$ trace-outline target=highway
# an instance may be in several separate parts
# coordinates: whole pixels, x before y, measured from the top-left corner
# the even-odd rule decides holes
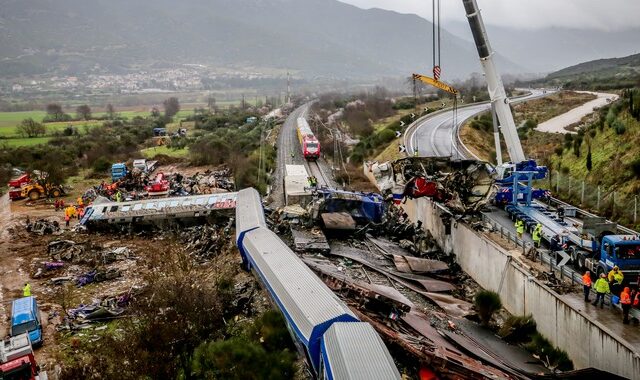
[[[490,110],[490,105],[487,101],[458,108],[456,116],[450,108],[423,117],[408,127],[403,141],[409,156],[414,156],[416,151],[418,156],[431,157],[451,157],[455,159],[473,158],[472,154],[463,146],[458,137],[458,129],[469,119],[483,112]],[[550,95],[553,91],[531,90],[530,94],[513,99],[512,103],[522,102]]]

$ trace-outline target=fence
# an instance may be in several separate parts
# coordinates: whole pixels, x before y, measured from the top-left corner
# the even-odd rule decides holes
[[[640,228],[640,222],[638,213],[639,201],[637,193],[631,195],[623,193],[616,188],[607,188],[603,186],[599,186],[586,183],[584,179],[577,179],[560,172],[555,171],[550,173],[547,179],[537,182],[536,186],[550,190],[553,196],[566,202],[598,215],[606,217],[622,225],[635,229]]]

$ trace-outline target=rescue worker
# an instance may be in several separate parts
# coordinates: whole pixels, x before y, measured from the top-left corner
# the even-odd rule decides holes
[[[69,214],[67,213],[65,213],[65,225],[68,229],[69,226],[70,220],[71,219]]]
[[[522,239],[524,231],[524,225],[523,221],[518,219],[515,224],[516,231],[518,238]]]
[[[23,289],[23,296],[25,297],[27,297],[31,296],[31,287],[29,283],[25,283],[25,285]]]
[[[541,235],[542,229],[542,225],[539,223],[537,223],[532,233],[532,239],[534,243],[534,246],[538,248],[540,247]]]
[[[611,288],[611,289],[614,294],[618,294],[620,291],[624,278],[624,276],[622,272],[619,268],[618,266],[614,266],[612,270],[608,273],[608,278]]]
[[[620,295],[620,301],[623,313],[623,323],[625,324],[629,324],[629,313],[631,306],[630,288],[626,286]]]
[[[582,277],[583,284],[583,288],[585,300],[585,302],[589,302],[589,296],[592,284],[592,280],[591,277],[590,272],[591,271],[587,270]]]
[[[77,199],[77,203],[80,208],[83,207],[84,203],[83,205],[83,201],[82,197],[78,197]]]
[[[609,284],[606,279],[606,276],[603,272],[596,281],[594,285],[594,289],[596,292],[596,298],[592,305],[597,306],[599,300],[600,302],[600,307],[603,308],[605,295],[610,293]]]
[[[640,308],[640,291],[637,291],[633,300],[633,307],[636,308]]]
[[[121,202],[122,200],[122,195],[120,191],[118,190],[116,193],[115,199],[116,197],[116,202]]]

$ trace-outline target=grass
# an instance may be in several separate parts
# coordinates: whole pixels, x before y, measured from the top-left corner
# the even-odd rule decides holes
[[[141,150],[142,155],[147,159],[151,159],[159,155],[165,155],[170,157],[179,158],[185,158],[188,156],[189,152],[188,148],[180,149],[176,150],[169,148],[165,146],[161,146],[157,147],[152,147]]]
[[[0,145],[6,144],[6,146],[11,147],[29,146],[33,146],[41,144],[45,144],[53,137],[47,136],[43,137],[25,138],[18,138],[0,139]]]

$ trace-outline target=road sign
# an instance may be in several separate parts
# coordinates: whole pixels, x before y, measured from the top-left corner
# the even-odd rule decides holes
[[[405,126],[405,122],[401,120],[400,122],[400,126],[403,127]]]
[[[427,108],[426,106],[424,109],[424,112],[428,112],[429,110],[428,106]]]
[[[556,252],[562,257],[562,259],[558,265],[560,267],[566,265],[570,258],[570,256],[562,250]]]
[[[416,116],[414,113],[411,113],[411,117],[413,120]]]
[[[400,143],[398,148],[400,153],[402,153],[406,152],[406,147],[403,145],[401,144]]]
[[[395,135],[397,139],[398,138],[402,136],[402,132],[400,131],[395,131]]]

